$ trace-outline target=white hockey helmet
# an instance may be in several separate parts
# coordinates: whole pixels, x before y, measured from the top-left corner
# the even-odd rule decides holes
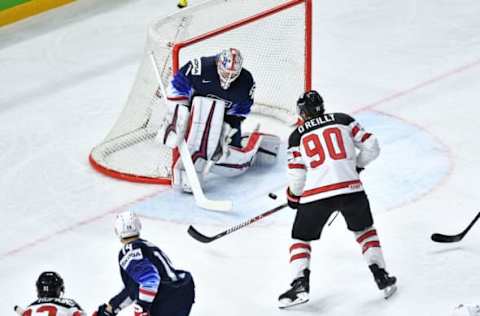
[[[239,50],[235,48],[228,48],[230,49],[225,49],[218,55],[217,60],[217,71],[219,75],[221,87],[225,90],[229,88],[232,82],[237,79],[240,74],[242,70],[243,62],[243,58]]]
[[[453,316],[480,316],[480,305],[467,305],[461,304],[454,308],[452,315]]]
[[[142,226],[139,217],[132,211],[125,211],[117,215],[115,222],[115,233],[120,239],[124,239],[129,238],[135,236],[139,236]]]

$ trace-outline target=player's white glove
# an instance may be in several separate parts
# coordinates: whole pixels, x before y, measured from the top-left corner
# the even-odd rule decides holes
[[[186,105],[179,103],[175,103],[169,102],[167,112],[162,121],[158,133],[156,137],[156,141],[171,148],[176,148],[180,143],[183,138],[188,125],[189,115],[189,110]]]

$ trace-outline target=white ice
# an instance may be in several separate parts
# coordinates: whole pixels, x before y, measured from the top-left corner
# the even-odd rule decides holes
[[[114,213],[132,207],[143,216],[144,237],[159,245],[173,260],[177,267],[192,271],[196,284],[197,298],[191,315],[290,315],[368,316],[449,315],[458,303],[480,303],[480,227],[474,227],[464,240],[455,244],[435,244],[428,238],[433,231],[454,234],[463,229],[478,211],[479,148],[480,48],[480,2],[476,0],[375,1],[332,0],[314,1],[314,85],[325,98],[328,110],[350,112],[379,137],[383,149],[380,158],[369,166],[362,175],[372,206],[389,271],[399,278],[399,292],[387,302],[376,288],[352,234],[347,231],[343,220],[337,219],[312,246],[311,301],[290,311],[277,310],[277,297],[290,283],[288,260],[289,237],[293,212],[287,209],[208,245],[200,244],[186,234],[189,223],[208,234],[214,234],[283,202],[267,199],[267,192],[281,192],[286,184],[284,154],[275,168],[261,169],[236,179],[214,179],[206,185],[209,196],[234,199],[235,209],[231,214],[218,214],[195,208],[190,197],[174,193],[171,188],[123,182],[100,175],[91,168],[87,159],[90,149],[103,139],[124,105],[142,57],[148,21],[177,9],[175,0],[79,0],[72,4],[0,29],[0,206],[2,242],[0,246],[0,315],[13,314],[13,304],[26,305],[35,299],[34,279],[44,270],[56,270],[65,278],[66,296],[74,298],[90,313],[117,292],[121,285],[117,263],[117,251],[121,247],[112,230]],[[284,140],[290,129],[266,120],[263,127],[279,132]]]

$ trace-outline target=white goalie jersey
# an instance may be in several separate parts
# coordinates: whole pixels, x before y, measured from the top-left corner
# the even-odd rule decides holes
[[[363,187],[356,168],[363,168],[378,156],[380,150],[376,137],[372,134],[365,131],[358,122],[348,115],[343,113],[328,113],[308,120],[294,130],[289,138],[288,161],[289,186],[291,193],[300,197],[300,203],[302,204],[337,195],[363,191]]]

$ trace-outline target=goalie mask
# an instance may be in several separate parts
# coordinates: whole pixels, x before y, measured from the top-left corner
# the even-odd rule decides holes
[[[115,225],[115,233],[120,239],[124,239],[140,235],[141,228],[142,228],[140,220],[138,216],[134,212],[130,211],[124,211],[126,212],[119,213],[116,218]]]
[[[223,50],[218,56],[217,61],[217,70],[220,80],[221,87],[225,90],[229,88],[232,82],[236,80],[240,74],[242,70],[243,58],[239,50],[234,48],[233,48]]]
[[[300,97],[297,101],[297,109],[298,113],[304,120],[321,115],[325,112],[323,99],[318,92],[314,90],[311,90],[306,92],[302,95]]]
[[[44,272],[40,274],[40,275],[36,283],[37,293],[38,298],[60,298],[64,291],[64,284],[63,280],[58,273],[54,272]]]

